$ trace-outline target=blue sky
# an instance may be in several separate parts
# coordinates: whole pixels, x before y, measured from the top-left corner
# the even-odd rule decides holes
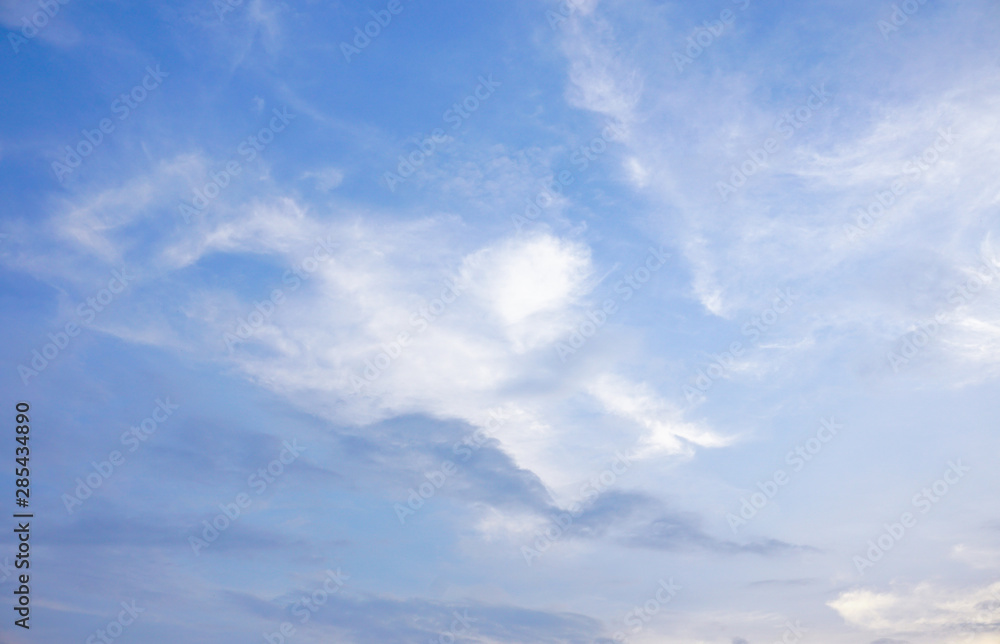
[[[101,2],[11,0],[1,3],[0,298],[4,312],[4,406],[32,406],[32,630],[0,623],[0,640],[11,644],[81,642],[475,643],[896,644],[1000,642],[997,385],[1000,374],[1000,183],[1000,7],[989,0],[773,3],[748,0],[689,3],[600,0],[476,2]],[[0,535],[0,588],[12,598],[14,532]]]

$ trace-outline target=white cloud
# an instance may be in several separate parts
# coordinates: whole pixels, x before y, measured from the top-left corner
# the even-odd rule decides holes
[[[110,263],[120,263],[125,254],[135,243],[127,237],[130,228],[144,219],[151,219],[153,206],[172,205],[171,214],[177,213],[178,197],[188,185],[195,185],[206,171],[206,161],[199,154],[177,156],[156,166],[151,172],[137,175],[118,185],[76,195],[63,201],[59,214],[51,220],[56,233],[76,246]]]
[[[625,130],[633,120],[633,112],[642,94],[643,82],[638,70],[624,61],[611,23],[595,14],[595,3],[588,3],[559,27],[563,34],[560,45],[569,62],[568,74],[570,82],[566,92],[567,101],[575,107],[600,113],[616,119],[625,124]]]
[[[590,272],[589,252],[586,247],[548,235],[540,235],[534,238],[509,240],[484,252],[479,293],[485,305],[491,307],[504,324],[511,325],[521,323],[532,316],[564,309],[583,293],[586,286],[584,282]]]
[[[471,286],[472,293],[497,322],[502,332],[511,342],[516,352],[521,353],[550,344],[568,329],[570,308],[593,286],[589,279],[592,272],[589,249],[584,245],[547,234],[510,238],[477,252],[463,270],[463,277]]]
[[[324,192],[328,192],[339,186],[342,182],[344,178],[344,172],[337,168],[329,167],[318,170],[310,171],[303,174],[303,178],[313,179],[317,190]]]
[[[997,625],[1000,621],[1000,583],[976,588],[967,588],[959,590],[948,589],[926,581],[912,588],[885,592],[866,590],[846,591],[828,604],[850,623],[881,635],[890,635],[894,633],[911,633],[942,638],[937,641],[960,642],[996,642],[999,638]],[[982,639],[970,641],[971,633],[982,632]]]
[[[625,418],[646,430],[636,447],[635,458],[646,458],[663,454],[672,455],[676,454],[693,455],[693,446],[710,447],[721,447],[733,443],[733,438],[721,436],[710,429],[695,423],[684,421],[681,412],[656,395],[648,385],[631,383],[616,375],[604,374],[590,386],[589,393],[599,401],[609,413]]]

